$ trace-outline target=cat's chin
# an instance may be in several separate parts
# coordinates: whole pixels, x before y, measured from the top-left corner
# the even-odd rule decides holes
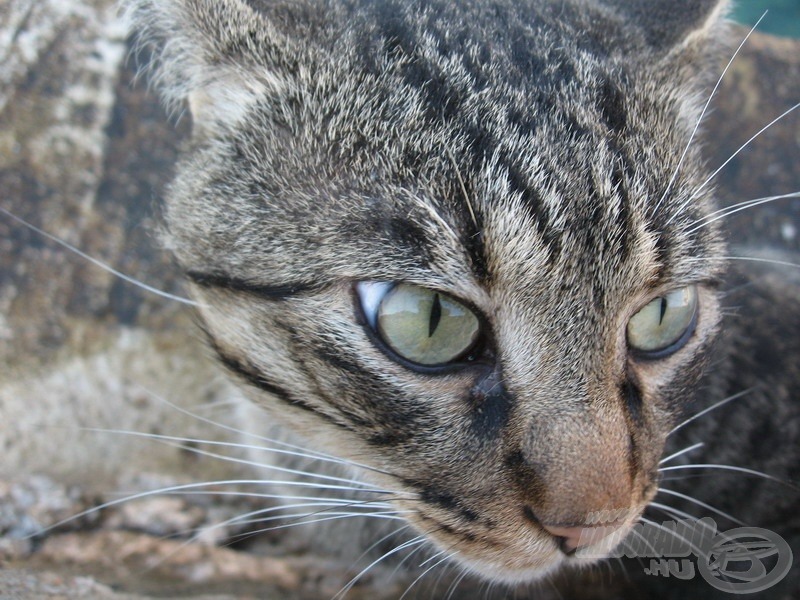
[[[539,553],[531,556],[515,556],[505,561],[499,561],[468,557],[459,553],[453,559],[463,568],[472,574],[482,579],[496,583],[512,586],[535,583],[566,569],[578,569],[595,564],[606,557],[609,552],[595,551],[589,548],[586,556],[576,554],[567,555],[557,549]]]

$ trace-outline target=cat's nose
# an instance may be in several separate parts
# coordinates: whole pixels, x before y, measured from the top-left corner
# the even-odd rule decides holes
[[[624,522],[621,520],[616,522],[599,525],[578,525],[574,526],[546,525],[542,525],[545,530],[556,538],[560,540],[560,546],[562,551],[568,554],[572,553],[579,548],[591,545],[602,540],[616,532],[623,526]]]

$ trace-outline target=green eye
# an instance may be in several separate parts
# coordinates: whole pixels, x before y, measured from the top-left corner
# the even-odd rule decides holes
[[[627,338],[629,346],[634,350],[652,358],[659,358],[669,355],[681,348],[689,339],[694,329],[698,302],[696,286],[688,286],[670,292],[651,301],[631,318],[627,326]]]
[[[462,358],[474,347],[480,338],[481,326],[476,314],[463,304],[443,293],[409,284],[374,284],[363,282],[357,286],[363,309],[367,319],[383,342],[401,358],[422,366],[442,366]]]

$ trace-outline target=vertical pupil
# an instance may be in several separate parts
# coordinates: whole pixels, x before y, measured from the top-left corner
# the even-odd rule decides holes
[[[663,324],[663,319],[667,310],[668,303],[667,302],[667,298],[663,297],[661,299],[659,325]]]
[[[439,294],[435,294],[431,310],[430,318],[429,323],[429,330],[428,334],[429,338],[432,337],[437,328],[440,321],[441,320],[442,310]]]

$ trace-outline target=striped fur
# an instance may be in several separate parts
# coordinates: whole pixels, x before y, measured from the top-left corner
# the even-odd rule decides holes
[[[584,560],[565,553],[541,525],[584,523],[592,512],[621,511],[629,527],[652,498],[665,440],[695,385],[719,324],[718,286],[723,245],[715,226],[688,230],[713,208],[712,189],[699,189],[706,176],[695,145],[682,157],[700,113],[707,71],[722,46],[724,1],[666,2],[375,0],[134,0],[129,5],[145,42],[156,48],[155,76],[169,104],[189,103],[196,127],[167,199],[168,243],[189,275],[213,349],[256,405],[318,449],[373,467],[360,475],[415,499],[396,500],[412,524],[440,548],[458,550],[457,561],[494,581],[528,581]],[[490,330],[485,357],[464,367],[418,373],[388,356],[374,341],[358,309],[353,286],[358,281],[402,281],[440,290],[474,307]],[[640,361],[628,355],[625,324],[651,298],[690,283],[700,286],[698,329],[684,349],[662,360]]]

